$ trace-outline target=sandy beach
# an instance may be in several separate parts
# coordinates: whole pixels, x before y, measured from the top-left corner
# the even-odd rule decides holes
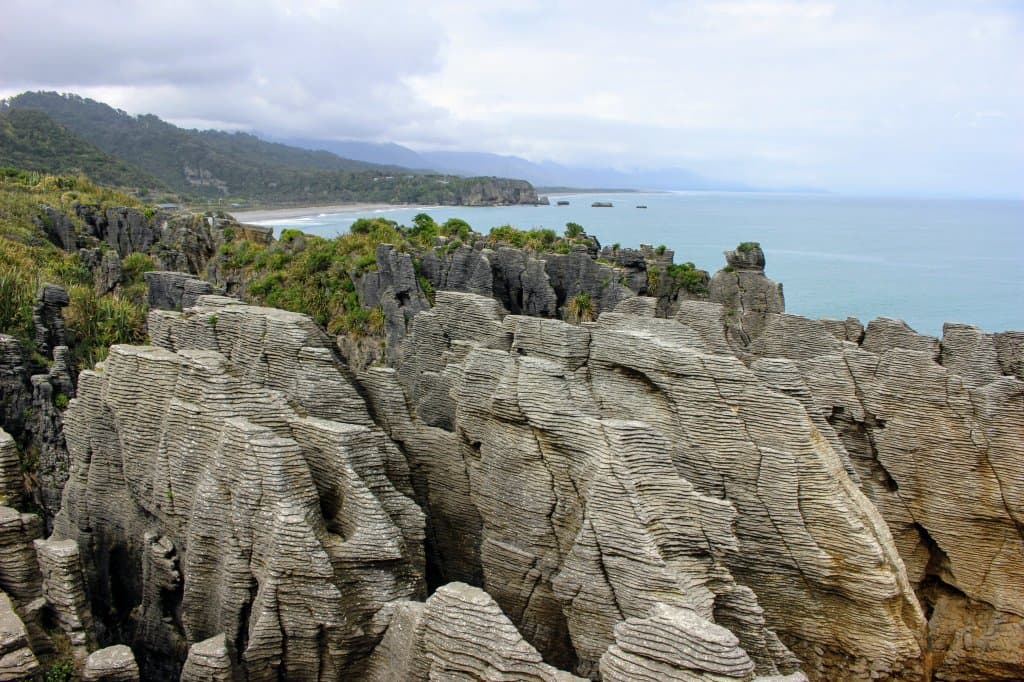
[[[374,203],[350,203],[319,206],[293,207],[284,208],[240,211],[229,211],[239,222],[252,223],[291,219],[322,214],[372,211],[383,209],[397,209],[420,208],[412,205],[398,205]]]

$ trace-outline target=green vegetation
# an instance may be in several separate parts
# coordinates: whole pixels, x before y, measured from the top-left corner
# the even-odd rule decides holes
[[[574,324],[579,324],[583,322],[589,322],[594,320],[594,308],[589,293],[582,292],[568,300],[566,317],[567,321]]]
[[[75,285],[67,287],[70,301],[64,315],[68,331],[68,339],[75,365],[79,367],[90,367],[106,358],[109,346],[116,344],[138,344],[145,341],[144,327],[147,313],[145,306],[115,295],[98,296],[92,286]]]
[[[181,129],[150,114],[136,117],[94,100],[51,92],[27,92],[0,103],[0,112],[31,120],[32,136],[18,131],[11,146],[18,156],[0,154],[0,163],[13,163],[51,173],[75,168],[91,174],[105,172],[104,180],[115,184],[173,191],[187,200],[256,200],[266,203],[329,203],[355,201],[394,203],[462,204],[471,196],[479,196],[482,183],[505,185],[511,190],[532,190],[525,181],[426,174],[397,167],[379,165],[346,159],[325,151],[313,151],[265,141],[249,134]],[[56,152],[66,146],[77,151],[69,160],[62,160]],[[97,152],[112,157],[109,169],[99,162]]]
[[[221,246],[222,265],[250,281],[248,293],[255,302],[307,314],[332,333],[375,334],[382,332],[384,325],[383,310],[361,307],[354,279],[376,267],[376,248],[379,243],[389,243],[408,251],[413,245],[422,246],[432,245],[434,234],[433,229],[423,229],[427,222],[421,218],[418,226],[408,229],[382,218],[357,220],[352,226],[349,233],[330,239],[309,235],[298,238],[293,234],[282,234],[282,239],[269,245],[240,240],[235,240]]]
[[[48,241],[34,221],[40,219],[42,206],[51,206],[68,216],[74,227],[81,224],[74,208],[80,204],[102,209],[114,206],[138,205],[137,201],[121,193],[95,185],[83,177],[53,176],[11,169],[0,169],[0,331],[18,337],[32,353],[35,349],[32,310],[39,285],[48,282],[61,285],[69,291],[70,305],[65,310],[69,342],[73,350],[72,361],[79,367],[89,366],[106,356],[106,347],[113,343],[137,343],[144,339],[145,307],[135,297],[145,293],[140,274],[153,266],[151,259],[143,255],[125,259],[130,277],[136,285],[133,292],[129,287],[119,296],[99,296],[94,292],[92,277],[76,253],[67,253]]]
[[[69,403],[69,399],[67,395],[63,393],[59,393],[54,397],[54,402],[55,406],[61,409],[66,409]]]
[[[736,250],[743,253],[747,253],[760,248],[759,242],[743,242],[738,245]]]
[[[662,255],[666,252],[667,248],[665,244],[661,244],[656,247],[655,251],[658,255]]]
[[[159,188],[160,182],[138,171],[95,146],[83,140],[39,111],[24,109],[13,109],[6,111],[0,109],[0,165],[17,167],[30,171],[69,174],[84,173],[98,182],[113,186]]]
[[[657,296],[660,283],[661,272],[659,268],[649,266],[646,271],[647,281],[647,296]]]
[[[73,661],[64,659],[66,660],[59,660],[51,664],[47,669],[45,673],[45,682],[69,682],[74,679],[75,671]]]
[[[493,242],[506,244],[519,248],[527,248],[539,252],[551,252],[563,254],[570,253],[574,245],[589,245],[593,243],[585,234],[583,227],[575,223],[568,223],[565,236],[561,237],[552,229],[544,228],[536,228],[528,230],[521,230],[510,225],[505,225],[492,228],[489,234],[489,239]]]
[[[707,291],[704,274],[700,269],[699,271],[692,262],[688,262],[680,264],[672,264],[666,267],[665,273],[672,282],[675,288],[679,288],[695,294],[705,294]]]

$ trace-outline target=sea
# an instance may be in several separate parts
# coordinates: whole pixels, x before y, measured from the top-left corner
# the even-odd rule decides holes
[[[940,337],[944,321],[970,323],[989,331],[1024,330],[1024,201],[882,198],[856,198],[831,195],[717,192],[549,194],[551,206],[465,207],[405,207],[321,214],[261,222],[281,229],[290,227],[329,238],[345,232],[357,218],[381,216],[409,226],[415,214],[426,212],[439,222],[458,216],[480,233],[505,223],[523,229],[543,227],[563,231],[567,221],[580,224],[603,245],[665,245],[675,252],[675,263],[689,261],[713,273],[726,264],[723,252],[745,241],[760,242],[766,257],[766,275],[783,283],[787,311],[809,317],[858,318],[864,323],[878,316],[901,318],[919,332]],[[592,207],[593,202],[611,202],[612,208]]]

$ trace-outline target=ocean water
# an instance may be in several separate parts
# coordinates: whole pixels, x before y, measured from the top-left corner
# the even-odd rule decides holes
[[[690,261],[713,273],[725,264],[723,252],[744,241],[759,241],[767,257],[766,275],[783,283],[787,311],[815,318],[856,316],[864,322],[879,316],[899,317],[920,332],[940,336],[944,321],[973,323],[988,331],[1024,330],[1024,201],[885,199],[789,194],[680,192],[656,193],[551,195],[552,206],[402,208],[317,215],[262,223],[330,237],[342,233],[359,217],[383,216],[407,225],[418,212],[430,213],[439,223],[451,217],[463,218],[479,233],[507,223],[520,228],[548,227],[561,233],[566,222],[578,222],[604,245],[664,244],[675,251],[675,262]],[[611,201],[614,208],[592,208],[594,201]],[[553,205],[558,199],[570,201],[568,206]]]

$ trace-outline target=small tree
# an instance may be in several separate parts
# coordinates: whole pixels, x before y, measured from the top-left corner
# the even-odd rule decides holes
[[[573,222],[568,222],[566,225],[565,236],[571,240],[584,234],[585,231],[583,227],[577,223]]]
[[[423,242],[429,241],[438,235],[438,225],[431,216],[425,213],[419,213],[412,219],[413,225],[409,232],[410,237],[412,237]]]

